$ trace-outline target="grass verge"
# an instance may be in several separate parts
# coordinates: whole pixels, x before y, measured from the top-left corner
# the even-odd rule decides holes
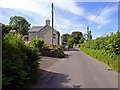
[[[118,72],[120,72],[120,56],[118,55],[113,55],[111,56],[106,53],[102,50],[96,50],[88,48],[82,47],[80,47],[80,50],[95,58],[98,60],[103,62],[109,66],[113,69]]]

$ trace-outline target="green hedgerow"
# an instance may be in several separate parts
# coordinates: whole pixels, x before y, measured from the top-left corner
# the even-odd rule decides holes
[[[80,49],[88,54],[101,61],[107,64],[114,69],[119,72],[120,72],[120,68],[118,64],[116,64],[120,62],[120,37],[119,33],[114,33],[112,34],[108,36],[108,35],[104,37],[100,37],[95,39],[96,40],[91,40],[82,44],[80,44]]]
[[[40,57],[38,50],[37,50],[34,48],[29,47],[26,45],[24,43],[21,38],[14,36],[16,35],[10,34],[6,34],[3,40],[2,45],[2,82],[3,88],[12,88],[21,87],[25,85],[26,83],[30,82],[30,81],[35,79],[38,72],[39,66],[38,59],[39,61]]]

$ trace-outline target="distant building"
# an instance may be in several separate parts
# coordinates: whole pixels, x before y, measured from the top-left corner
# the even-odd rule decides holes
[[[33,26],[29,31],[28,29],[29,40],[32,40],[34,38],[42,38],[44,40],[46,44],[51,45],[52,45],[52,27],[50,25],[50,20],[46,20],[45,22],[45,26]],[[58,31],[54,29],[53,32],[53,45],[59,45],[60,43],[60,35],[59,31]]]

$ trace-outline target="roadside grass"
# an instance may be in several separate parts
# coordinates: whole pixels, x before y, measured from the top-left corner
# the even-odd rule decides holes
[[[118,72],[120,72],[120,55],[113,55],[111,56],[106,53],[104,52],[106,51],[100,50],[96,50],[84,47],[81,46],[80,49],[82,51],[93,57],[102,62],[103,62],[109,66],[113,69],[117,71]]]

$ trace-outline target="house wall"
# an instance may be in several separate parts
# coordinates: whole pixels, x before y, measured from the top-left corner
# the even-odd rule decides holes
[[[51,27],[44,35],[44,40],[46,44],[51,45],[52,45],[52,35],[51,37],[52,33]]]
[[[36,32],[29,32],[29,40],[33,40],[31,39],[36,38]]]
[[[59,45],[59,35],[58,31],[55,31],[54,29],[55,38],[53,38],[53,44],[55,45]]]
[[[42,31],[41,29],[38,33],[37,31],[37,38],[42,38],[45,42],[46,44],[51,45],[52,43],[52,38],[51,34],[52,36],[52,31],[50,26],[46,26],[45,29],[44,27]],[[59,45],[60,40],[59,42],[59,36],[58,32],[54,30],[55,36],[57,38],[53,39],[53,44],[55,45]],[[32,38],[36,38],[36,33],[34,32],[29,32],[29,40],[34,39]]]

